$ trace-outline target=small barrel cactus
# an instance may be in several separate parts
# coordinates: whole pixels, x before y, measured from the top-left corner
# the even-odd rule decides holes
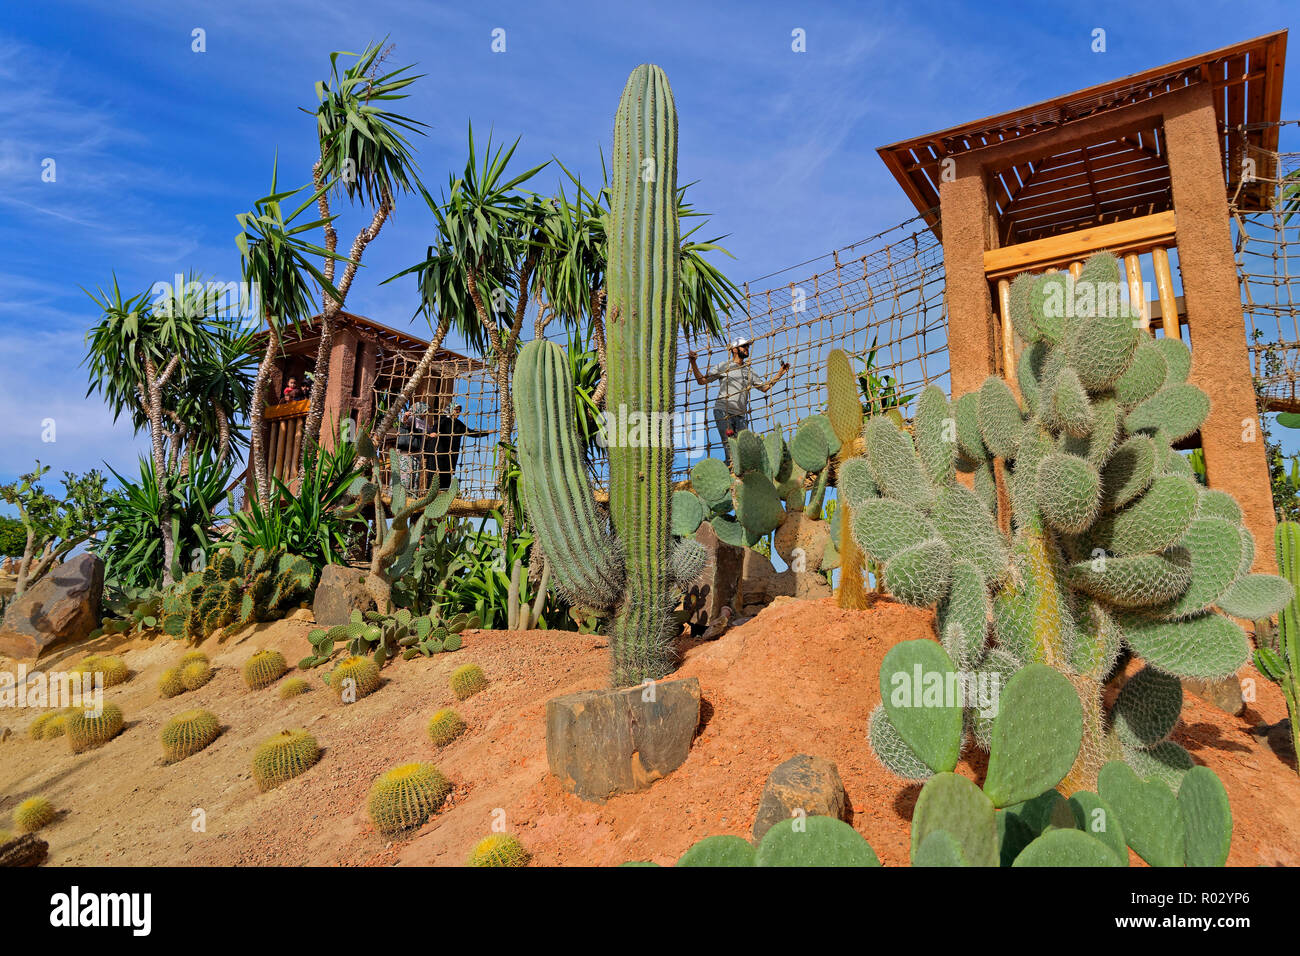
[[[189,650],[180,659],[179,666],[182,667],[195,662],[210,663],[210,659],[206,653],[196,650]]]
[[[65,719],[65,731],[68,737],[72,752],[79,753],[91,748],[101,745],[120,733],[124,725],[123,713],[119,707],[112,703],[104,703],[102,709],[98,713],[80,708],[73,708]]]
[[[42,736],[42,740],[52,740],[65,735],[67,715],[71,713],[72,708],[66,708],[51,715],[50,720],[44,724]]]
[[[284,682],[281,686],[279,692],[280,699],[287,699],[304,694],[309,693],[311,689],[309,682],[302,678],[298,677],[294,677]]]
[[[531,855],[514,835],[497,833],[486,837],[475,846],[468,860],[468,865],[478,867],[523,867],[530,861]]]
[[[353,655],[342,660],[330,674],[329,685],[342,702],[352,703],[374,692],[380,685],[379,667],[372,658]]]
[[[181,683],[186,690],[195,690],[209,682],[213,676],[213,670],[209,664],[201,661],[195,661],[181,668],[180,677]]]
[[[165,759],[169,762],[176,762],[202,750],[212,743],[220,734],[220,725],[216,716],[205,709],[193,709],[179,714],[167,723],[162,730],[161,739]]]
[[[371,818],[378,830],[387,835],[423,825],[442,805],[451,790],[451,784],[435,765],[430,763],[412,762],[391,769],[378,777],[372,786],[368,806]]]
[[[488,682],[481,668],[475,664],[466,664],[456,669],[450,676],[450,685],[453,692],[458,699],[463,701],[476,694],[486,687]]]
[[[443,708],[434,714],[427,728],[429,736],[435,747],[444,747],[465,732],[467,726],[465,722],[456,711],[450,708]]]
[[[57,711],[51,711],[40,715],[29,725],[28,732],[30,739],[35,740],[46,739],[46,733],[49,726],[61,712]]]
[[[167,669],[159,676],[158,689],[160,696],[164,699],[169,699],[179,695],[187,689],[182,679],[182,667],[173,667]]]
[[[129,668],[121,657],[111,656],[90,655],[71,668],[71,672],[77,674],[97,674],[101,676],[104,688],[124,683],[130,676]]]
[[[33,832],[41,829],[50,824],[55,818],[55,811],[53,805],[46,798],[37,796],[21,802],[13,813],[13,821],[15,829],[20,834]]]
[[[284,730],[259,746],[255,752],[252,764],[253,774],[259,788],[264,791],[275,787],[305,772],[319,760],[320,752],[316,739],[304,730]]]
[[[261,689],[271,685],[288,670],[288,665],[282,653],[272,649],[264,649],[253,654],[245,664],[242,671],[245,682],[250,689]]]

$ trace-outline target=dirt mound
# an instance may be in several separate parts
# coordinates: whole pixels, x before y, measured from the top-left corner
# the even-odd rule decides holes
[[[716,832],[748,836],[766,777],[778,763],[802,751],[836,762],[852,806],[854,826],[868,838],[886,864],[906,864],[909,818],[919,789],[892,778],[877,764],[866,743],[867,718],[876,700],[880,659],[897,641],[932,635],[931,615],[883,600],[871,612],[846,612],[826,601],[781,601],[717,641],[688,648],[679,676],[699,676],[705,701],[703,725],[684,766],[648,790],[592,805],[563,792],[547,771],[543,733],[544,702],[557,695],[603,685],[609,661],[604,638],[566,632],[470,632],[461,652],[393,664],[384,669],[385,687],[350,706],[343,706],[312,671],[313,692],[281,702],[276,685],[261,691],[246,690],[238,668],[259,647],[277,647],[292,662],[306,654],[309,619],[284,620],[205,647],[218,671],[209,685],[170,700],[158,699],[156,679],[186,648],[167,638],[118,646],[134,673],[133,680],[105,692],[126,714],[127,728],[101,749],[73,756],[64,740],[33,742],[25,734],[34,712],[0,712],[0,723],[14,732],[0,747],[0,823],[28,796],[42,793],[63,813],[47,831],[53,864],[463,864],[472,846],[498,824],[519,835],[539,865],[609,865],[640,858],[670,864],[694,841]],[[1300,787],[1293,766],[1275,755],[1251,727],[1286,716],[1278,690],[1248,669],[1259,698],[1241,718],[1233,718],[1190,696],[1175,738],[1225,779],[1236,822],[1231,865],[1300,863]],[[405,840],[377,835],[364,810],[372,778],[399,762],[433,759],[456,786],[445,810]],[[250,762],[255,744],[285,727],[305,727],[321,741],[321,763],[277,789],[261,795],[252,780]],[[198,705],[220,716],[225,730],[212,746],[178,765],[163,765],[157,736],[167,718]],[[439,753],[429,743],[424,729],[433,711],[453,703],[469,725],[468,732]],[[464,703],[455,703],[448,686],[450,670],[469,661],[481,664],[491,684]],[[983,767],[962,765],[958,770],[979,779]]]

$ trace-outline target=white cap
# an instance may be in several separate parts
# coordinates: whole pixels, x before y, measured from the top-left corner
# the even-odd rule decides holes
[[[731,342],[730,347],[732,349],[743,347],[747,347],[751,344],[749,339],[744,337],[735,339]]]

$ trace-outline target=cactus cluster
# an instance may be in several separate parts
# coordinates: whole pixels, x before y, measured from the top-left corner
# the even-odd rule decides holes
[[[246,685],[251,689],[262,689],[269,686],[279,679],[289,667],[282,653],[273,649],[263,649],[254,653],[244,664],[242,672]]]
[[[15,810],[13,816],[13,823],[15,831],[20,834],[34,832],[43,828],[53,822],[56,814],[53,806],[48,799],[39,796],[30,798],[20,803]]]
[[[102,745],[120,733],[124,725],[123,713],[116,704],[105,702],[101,709],[88,711],[80,707],[72,708],[65,718],[64,727],[72,752],[77,753]]]
[[[69,673],[94,675],[101,679],[104,687],[114,686],[123,683],[129,679],[130,673],[128,666],[120,657],[112,655],[90,655],[71,668]]]
[[[500,833],[495,833],[478,842],[473,849],[468,860],[468,865],[475,867],[523,867],[530,861],[531,855],[516,836]]]
[[[181,667],[172,667],[164,670],[159,678],[158,689],[160,697],[164,699],[169,699],[184,693],[187,689],[181,679]]]
[[[378,777],[373,783],[368,800],[368,810],[376,829],[385,834],[394,834],[423,825],[442,806],[451,790],[451,784],[435,765],[429,763],[413,762],[392,768]]]
[[[864,430],[865,456],[842,469],[841,491],[853,509],[853,536],[869,558],[882,564],[884,584],[899,601],[935,609],[940,641],[960,671],[1004,678],[1032,661],[1048,665],[1070,678],[1084,706],[1084,741],[1069,787],[1091,787],[1102,764],[1121,756],[1143,775],[1160,772],[1176,782],[1192,761],[1167,735],[1182,700],[1175,681],[1143,677],[1124,701],[1117,731],[1108,727],[1100,692],[1125,647],[1165,676],[1215,679],[1232,674],[1247,660],[1248,638],[1230,617],[1267,618],[1287,604],[1295,590],[1280,577],[1249,573],[1256,547],[1231,496],[1199,486],[1173,443],[1194,433],[1209,412],[1209,399],[1186,380],[1191,356],[1182,341],[1146,336],[1111,291],[1121,287],[1117,259],[1101,253],[1087,260],[1077,281],[1065,273],[1019,276],[1012,285],[1011,318],[1026,347],[1017,366],[1021,402],[998,377],[952,403],[933,385],[918,400],[913,438],[885,417],[871,420]],[[915,774],[918,757],[901,748],[890,714],[877,713],[871,733],[879,755],[896,773]],[[966,717],[975,742],[987,748],[988,722]],[[973,474],[973,492],[957,479],[957,471]],[[1133,733],[1133,722],[1152,722]]]
[[[453,671],[449,680],[451,689],[458,700],[465,700],[486,688],[488,682],[481,668],[476,664],[466,664]]]
[[[402,608],[391,614],[354,609],[348,624],[312,630],[307,636],[314,653],[299,661],[298,667],[305,670],[329,661],[342,645],[351,656],[371,655],[379,667],[400,653],[406,661],[420,654],[427,656],[458,650],[464,645],[459,632],[481,626],[477,616],[461,613],[444,620],[434,615],[413,616],[410,610]]]
[[[28,734],[31,740],[48,740],[57,738],[65,733],[67,716],[71,711],[71,707],[47,712],[40,715],[29,725]]]
[[[189,573],[162,595],[161,622],[164,633],[197,643],[217,633],[223,639],[249,624],[280,618],[309,594],[315,579],[314,569],[306,559],[277,550],[256,549],[249,551],[236,541],[229,548],[218,551],[204,570]]]
[[[1300,593],[1279,613],[1275,642],[1270,645],[1265,643],[1255,649],[1254,660],[1256,668],[1266,677],[1279,685],[1285,697],[1289,716],[1293,751],[1300,754]],[[1275,531],[1276,556],[1279,572],[1300,592],[1300,525],[1290,521],[1279,523]]]
[[[1097,791],[1077,790],[1065,798],[1057,789],[1073,766],[1084,737],[1084,708],[1070,678],[1045,664],[1036,662],[1023,666],[990,702],[997,704],[988,729],[989,759],[983,787],[953,772],[964,732],[960,708],[944,710],[940,700],[904,700],[902,695],[885,696],[890,732],[898,735],[911,754],[926,754],[933,772],[921,790],[912,814],[910,862],[916,867],[955,866],[1128,866],[1130,848],[1152,866],[1224,866],[1231,842],[1232,820],[1225,790],[1213,772],[1201,765],[1187,772],[1177,794],[1158,776],[1143,781],[1123,760],[1103,765]],[[871,847],[848,825],[830,816],[785,820],[771,829],[756,849],[738,836],[713,836],[694,844],[679,860],[677,866],[879,866]],[[908,641],[894,647],[880,669],[883,686],[900,666],[921,667],[917,674],[936,673],[935,690],[942,690],[956,669],[944,650],[931,641]]]
[[[182,760],[202,750],[211,744],[220,735],[220,723],[215,715],[205,709],[193,709],[179,714],[164,725],[160,735],[165,760],[170,763]]]
[[[453,741],[466,731],[467,725],[461,716],[454,710],[450,708],[443,708],[435,713],[428,724],[427,731],[429,737],[434,746],[440,748],[445,746]]]
[[[573,381],[563,349],[539,339],[526,345],[518,358],[514,395],[523,497],[557,585],[575,604],[608,614],[613,684],[624,687],[665,676],[674,667],[675,611],[687,571],[700,572],[699,546],[692,542],[672,546],[671,487],[678,299],[680,282],[677,168],[677,113],[667,78],[660,68],[644,63],[631,72],[616,113],[612,162],[607,260],[607,406],[623,421],[639,423],[622,434],[607,436],[610,490],[608,516],[597,505],[586,475],[582,442],[575,428]]]
[[[252,763],[253,776],[260,790],[267,791],[305,772],[319,760],[320,750],[315,738],[304,730],[284,730],[262,743],[255,752]]]
[[[378,689],[380,685],[379,667],[372,658],[353,655],[340,661],[328,675],[328,683],[341,702],[354,703]]]
[[[386,510],[379,462],[375,464],[370,481],[359,477],[348,491],[353,501],[340,510],[345,515],[356,515],[368,508],[373,510],[373,536],[370,568],[363,583],[381,613],[392,609],[392,585],[411,570],[415,562],[420,539],[426,523],[432,525],[445,516],[458,492],[458,483],[454,478],[447,489],[432,488],[423,496],[413,496],[402,479],[399,455],[391,459],[391,475],[388,485],[390,509]]]

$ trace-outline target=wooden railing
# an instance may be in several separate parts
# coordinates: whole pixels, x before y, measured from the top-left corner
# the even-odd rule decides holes
[[[1123,261],[1130,302],[1139,305],[1141,327],[1149,333],[1154,318],[1158,317],[1164,336],[1180,338],[1184,309],[1182,297],[1176,296],[1168,251],[1176,248],[1176,217],[1169,211],[987,251],[984,255],[985,276],[996,286],[996,297],[1000,320],[1000,346],[1003,376],[1014,382],[1018,342],[1010,317],[1010,282],[1020,272],[1067,268],[1077,279],[1087,256],[1099,251],[1110,251]],[[1145,293],[1143,256],[1148,256],[1157,294],[1156,300],[1149,301]]]
[[[304,428],[310,401],[306,399],[267,407],[263,412],[266,439],[268,474],[289,485],[298,474],[304,434]]]

